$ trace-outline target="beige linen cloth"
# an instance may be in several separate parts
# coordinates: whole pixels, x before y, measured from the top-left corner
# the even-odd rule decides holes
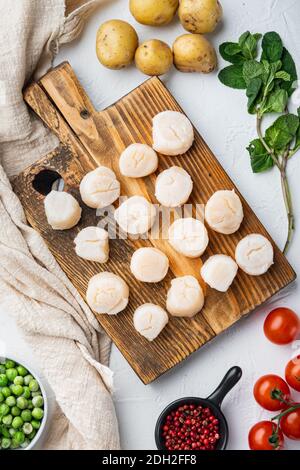
[[[34,74],[38,76],[46,71],[60,45],[70,41],[79,34],[89,13],[105,0],[89,0],[65,18],[65,0],[0,0],[0,156],[1,160],[0,175],[0,305],[14,317],[34,351],[55,394],[56,407],[44,448],[57,449],[119,449],[118,427],[110,391],[113,376],[107,366],[109,354],[109,341],[102,332],[92,313],[58,265],[40,236],[27,224],[21,204],[11,188],[9,179],[56,146],[56,140],[40,122],[30,114],[22,99],[22,88]]]

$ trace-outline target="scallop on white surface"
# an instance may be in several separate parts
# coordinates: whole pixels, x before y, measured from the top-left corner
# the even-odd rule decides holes
[[[169,319],[167,314],[165,310],[159,306],[151,303],[146,303],[137,308],[135,311],[133,320],[135,329],[143,336],[150,341],[152,341],[160,334],[163,329],[167,324]]]
[[[192,145],[194,140],[194,132],[192,124],[186,116],[180,112],[170,111],[165,111],[158,114],[153,118],[153,147],[156,151],[165,155],[175,156],[186,153]]]
[[[144,177],[149,175],[153,173],[157,170],[158,164],[158,158],[156,153],[149,145],[139,143],[135,143],[128,146],[122,153],[119,160],[119,165],[121,174],[127,177],[138,178]]]
[[[142,196],[133,196],[125,200],[114,213],[114,217],[116,221],[124,232],[128,233],[132,235],[140,235],[146,233],[153,225],[155,221],[156,215],[156,210],[155,206]]]
[[[190,218],[182,218],[175,220],[169,228],[168,235],[170,245],[178,252],[190,258],[195,258],[201,256],[207,248],[209,241],[207,230],[202,222],[197,219],[189,217]]]
[[[81,217],[82,210],[77,200],[70,194],[66,192],[62,191],[57,191],[53,190],[44,198],[44,205],[46,217],[49,225],[55,230],[66,230],[71,228],[75,226],[79,221]]]
[[[274,253],[273,246],[267,238],[260,234],[250,234],[241,240],[236,247],[235,256],[238,266],[245,272],[250,275],[256,276],[265,274],[274,263]]]
[[[142,282],[151,283],[155,283],[159,282],[163,280],[167,274],[169,267],[169,261],[167,256],[163,252],[158,249],[150,247],[144,247],[136,250],[132,255],[130,267],[132,272],[136,279]]]
[[[110,169],[104,166],[101,166],[86,174],[83,178],[80,184],[80,193],[83,201],[89,208],[99,209],[107,207],[118,199],[120,195],[120,183],[117,179],[115,173]]]
[[[107,263],[109,256],[109,236],[107,231],[99,227],[91,226],[87,227],[80,231],[74,240],[75,246],[75,251],[78,256],[84,259],[91,261],[102,263]]]
[[[221,190],[214,193],[206,204],[205,211],[205,219],[212,230],[227,235],[235,233],[239,229],[244,217],[243,208],[241,201],[239,197],[234,190]]]
[[[229,256],[221,254],[210,256],[207,260],[203,265],[201,269],[201,275],[204,281],[212,288],[217,290],[221,292],[225,292],[228,290],[237,274],[238,270],[238,266],[234,260]]]
[[[176,166],[172,166],[159,174],[156,180],[155,189],[155,195],[160,204],[166,207],[177,207],[181,206],[186,203],[190,196],[192,192],[193,188],[193,182],[191,177],[183,168]]]
[[[166,302],[167,311],[172,315],[178,317],[192,317],[202,310],[204,303],[204,296],[202,288],[196,278],[190,275],[185,275],[187,276],[177,277],[171,281],[171,286],[167,294],[167,304]]]
[[[106,314],[113,315],[117,314],[126,308],[129,300],[129,287],[121,277],[109,272],[103,272],[92,277],[89,282],[86,297],[88,304],[92,310],[99,314]]]

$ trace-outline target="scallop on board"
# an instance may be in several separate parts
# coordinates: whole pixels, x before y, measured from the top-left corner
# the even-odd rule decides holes
[[[152,121],[157,114],[167,110],[183,112],[170,93],[158,78],[152,78],[104,111],[95,110],[69,64],[65,63],[47,73],[38,83],[33,83],[25,92],[25,100],[59,138],[61,143],[55,150],[27,169],[14,180],[14,188],[21,200],[29,222],[42,236],[65,273],[84,299],[89,281],[95,275],[106,270],[120,277],[127,283],[130,290],[130,298],[127,308],[117,315],[95,314],[98,320],[144,383],[149,383],[183,360],[206,343],[295,279],[295,273],[273,242],[263,226],[196,130],[194,143],[184,155],[170,157],[158,154],[159,166],[157,172],[144,178],[127,178],[120,173],[119,162],[120,155],[130,144],[138,142],[152,146]],[[235,249],[240,240],[251,233],[262,234],[271,241],[274,249],[274,263],[265,275],[252,277],[240,269],[229,290],[225,293],[206,288],[200,274],[202,258],[189,258],[175,251],[166,237],[157,238],[153,235],[147,240],[130,236],[124,239],[114,238],[110,232],[110,259],[104,264],[96,263],[78,257],[75,252],[74,239],[83,228],[97,225],[101,217],[90,207],[82,204],[82,215],[78,225],[69,230],[55,231],[47,224],[43,201],[57,174],[64,180],[64,189],[80,201],[79,184],[85,174],[93,170],[98,166],[105,166],[114,171],[121,188],[121,196],[141,196],[155,204],[155,176],[172,166],[182,167],[192,178],[194,188],[187,203],[194,204],[205,204],[216,191],[234,189],[241,199],[245,216],[239,230],[231,235],[223,235],[208,228],[209,244],[202,257],[204,261],[214,254],[220,253],[230,256],[234,259]],[[133,321],[134,313],[138,307],[146,303],[153,303],[165,310],[167,292],[174,277],[195,276],[206,295],[204,308],[192,318],[177,318],[169,315],[169,321],[157,338],[150,342],[136,331]],[[130,272],[130,261],[134,251],[142,247],[153,247],[162,251],[169,259],[169,271],[164,279],[157,283],[141,283]],[[113,214],[102,214],[112,227],[114,220]]]

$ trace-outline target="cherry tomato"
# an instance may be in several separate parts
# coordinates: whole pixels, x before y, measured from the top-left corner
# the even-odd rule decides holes
[[[255,399],[264,409],[271,411],[277,411],[281,410],[284,406],[283,401],[279,399],[282,398],[285,400],[289,400],[290,396],[290,391],[288,386],[286,382],[279,376],[269,374],[271,375],[265,375],[258,379],[254,386],[254,390],[253,391]]]
[[[300,355],[296,356],[296,357],[289,361],[286,367],[285,372],[285,377],[288,384],[294,389],[300,392]]]
[[[270,421],[261,421],[253,426],[250,430],[248,436],[249,448],[252,450],[279,450],[283,447],[284,441],[284,437],[279,427],[277,434],[276,433],[276,424]]]
[[[290,439],[296,440],[300,440],[300,407],[299,407],[281,418],[280,423],[281,428],[283,433]]]
[[[300,321],[298,317],[295,312],[290,309],[286,308],[276,308],[268,314],[265,320],[264,325],[264,332],[266,337],[272,342],[279,345],[289,344],[296,338],[299,333],[300,329]]]

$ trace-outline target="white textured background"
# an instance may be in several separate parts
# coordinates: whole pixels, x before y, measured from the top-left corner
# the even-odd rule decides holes
[[[151,385],[144,386],[115,347],[112,351],[111,366],[115,373],[115,400],[120,426],[122,445],[124,449],[155,449],[153,431],[158,414],[170,401],[183,396],[207,396],[221,380],[227,369],[236,364],[243,368],[243,377],[239,384],[224,401],[223,410],[228,419],[230,431],[229,449],[248,449],[247,438],[249,428],[257,421],[271,416],[258,407],[252,396],[252,387],[257,378],[266,373],[284,374],[285,365],[293,353],[292,346],[282,347],[273,345],[264,338],[262,327],[265,316],[270,307],[265,307],[252,314]],[[281,195],[279,177],[276,170],[260,175],[253,175],[250,168],[248,154],[245,149],[251,139],[255,137],[255,119],[247,114],[245,92],[228,89],[219,83],[216,75],[182,74],[174,70],[163,80],[195,125],[280,247],[284,245],[286,233],[286,220]],[[95,35],[100,24],[107,19],[118,18],[127,20],[136,27],[141,41],[152,38],[161,38],[171,45],[176,36],[185,33],[178,21],[162,28],[145,27],[136,23],[129,13],[127,0],[112,0],[106,7],[94,14],[79,41],[62,49],[56,60],[56,64],[64,60],[70,62],[97,109],[105,108],[144,81],[145,77],[133,67],[122,71],[109,71],[98,63],[95,52]],[[210,38],[216,48],[224,41],[237,39],[245,30],[262,33],[273,30],[280,33],[286,46],[295,58],[300,76],[300,0],[221,0],[224,10],[224,22]],[[296,271],[300,272],[300,153],[290,161],[288,171],[292,186],[297,224],[296,236],[288,257]],[[288,306],[300,313],[299,288],[297,284],[281,299],[274,304]],[[11,353],[18,351],[25,360],[30,353],[15,332],[13,342],[7,346]],[[12,336],[14,329],[3,316],[0,322],[0,341]],[[287,440],[286,449],[300,449],[300,444]],[[300,343],[293,346],[300,348]],[[224,65],[220,59],[220,67]]]

